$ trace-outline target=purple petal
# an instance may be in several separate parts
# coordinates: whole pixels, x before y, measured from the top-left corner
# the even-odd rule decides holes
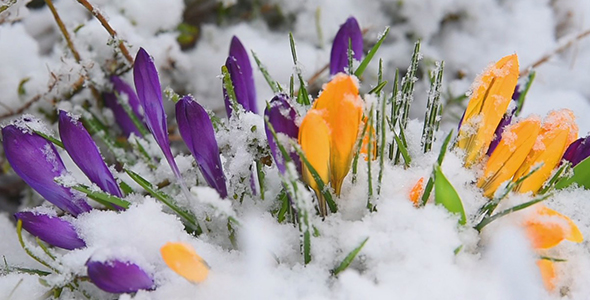
[[[157,71],[152,58],[143,48],[140,48],[135,59],[134,68],[134,80],[139,100],[144,112],[144,117],[148,128],[153,135],[159,146],[162,150],[176,177],[181,179],[181,175],[172,155],[169,143],[167,124],[167,118],[164,109],[161,88]]]
[[[299,127],[296,125],[297,114],[296,110],[289,104],[287,95],[283,94],[278,94],[270,102],[269,106],[265,110],[265,116],[276,132],[277,134],[281,133],[286,135],[291,138],[296,139],[298,138]],[[269,128],[265,124],[265,129],[270,148],[278,169],[283,175],[285,172],[285,162],[279,149]],[[298,155],[294,152],[290,153],[290,155],[297,167],[299,172],[301,167]]]
[[[70,188],[64,187],[54,181],[55,178],[66,174],[66,169],[57,151],[53,145],[42,137],[27,130],[23,130],[15,125],[8,125],[2,129],[3,139],[3,145],[6,157],[8,161],[16,173],[29,185],[47,200],[63,210],[75,216],[81,213],[90,211],[91,207],[86,202],[83,197],[73,193]]]
[[[256,98],[256,91],[253,73],[248,54],[239,39],[235,36],[231,40],[229,55],[225,63],[231,78],[238,103],[242,105],[246,111],[250,111],[256,114],[258,113]],[[228,118],[231,114],[231,104],[224,88],[225,105]]]
[[[580,138],[569,145],[564,154],[562,159],[564,159],[572,163],[572,166],[575,166],[590,156],[590,135],[584,138]]]
[[[92,182],[96,184],[104,191],[118,197],[123,197],[122,193],[117,183],[102,157],[96,144],[82,124],[82,123],[61,109],[59,112],[59,130],[60,136],[66,150],[74,162]]]
[[[506,126],[510,124],[513,116],[517,109],[518,101],[521,93],[520,91],[519,85],[517,85],[513,93],[512,100],[513,104],[515,104],[511,111],[506,112],[497,127],[494,134],[494,137],[489,146],[487,153],[489,157],[498,145],[502,138],[502,135]]]
[[[219,150],[212,123],[209,116],[203,107],[199,104],[190,95],[182,98],[176,105],[176,115],[179,131],[182,137],[196,161],[205,179],[210,186],[216,189],[222,198],[227,197],[227,192],[224,173],[222,167],[219,154]]]
[[[115,93],[105,93],[104,96],[105,105],[112,110],[116,121],[123,131],[126,136],[129,136],[132,132],[137,136],[142,136],[141,132],[140,132],[119,102]],[[143,121],[143,115],[141,112],[139,99],[132,87],[116,76],[112,76],[111,81],[113,84],[113,89],[121,96],[125,95],[132,110],[139,119]]]
[[[141,289],[149,290],[154,288],[154,282],[151,276],[137,265],[133,263],[116,260],[100,261],[92,261],[91,257],[86,263],[88,276],[95,285],[106,292],[115,293],[131,293],[136,292]]]
[[[348,53],[349,45],[349,40],[353,54],[353,58],[359,61],[361,60],[363,53],[363,41],[362,32],[358,23],[354,17],[349,17],[341,26],[334,39],[332,46],[330,60],[330,74],[334,75],[340,72],[345,72],[349,65]]]
[[[65,249],[70,250],[86,247],[85,243],[79,236],[71,223],[59,217],[27,211],[28,212],[19,212],[14,215],[16,219],[22,221],[22,226],[26,231],[51,245]]]

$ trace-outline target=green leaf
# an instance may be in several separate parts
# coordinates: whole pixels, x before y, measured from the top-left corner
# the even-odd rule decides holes
[[[373,58],[376,53],[387,36],[389,32],[390,27],[386,27],[386,28],[375,45],[373,46],[354,73],[355,76],[360,78],[363,74],[368,65]]]
[[[130,203],[115,196],[100,191],[96,191],[90,190],[88,187],[81,185],[70,187],[74,189],[81,192],[87,195],[91,199],[96,201],[102,204],[111,209],[116,210],[113,204],[122,207],[126,209],[129,207]]]
[[[573,176],[566,178],[564,178],[556,183],[555,189],[563,189],[575,183],[579,186],[586,189],[590,189],[590,157],[585,159],[573,168]]]
[[[466,218],[464,209],[460,198],[458,194],[454,188],[442,172],[440,165],[435,165],[435,201],[436,203],[444,206],[449,212],[458,214],[460,215],[459,224],[464,225],[466,224]]]
[[[363,241],[359,246],[352,250],[336,268],[332,270],[332,275],[336,276],[343,271],[347,269],[354,259],[362,249],[368,240],[370,238],[368,237],[363,240]]]
[[[515,112],[515,116],[519,116],[522,109],[524,105],[525,99],[526,96],[536,76],[536,72],[532,69],[528,76],[524,89],[521,93],[518,99],[517,109]]]

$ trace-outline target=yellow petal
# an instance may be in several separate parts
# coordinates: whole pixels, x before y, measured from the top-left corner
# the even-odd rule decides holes
[[[331,138],[330,159],[330,181],[337,195],[340,195],[341,187],[343,180],[349,172],[353,156],[353,152],[359,131],[359,127],[362,116],[362,109],[363,103],[358,94],[358,85],[356,79],[350,75],[338,74],[325,86],[321,94],[315,102],[313,106],[314,110],[321,110],[324,118],[330,129]]]
[[[525,228],[534,248],[539,249],[544,249],[551,248],[555,246],[565,239],[570,241],[579,243],[583,241],[583,236],[576,224],[571,219],[564,215],[543,205],[539,205],[534,215],[525,222]]]
[[[484,169],[484,174],[480,179],[478,183],[478,187],[483,188],[485,196],[491,198],[502,183],[511,179],[522,164],[526,158],[534,144],[539,133],[541,125],[539,119],[535,117],[530,117],[506,128],[498,145],[491,155]]]
[[[309,162],[318,173],[325,184],[329,182],[330,171],[329,167],[330,163],[330,131],[321,111],[311,108],[303,119],[299,131],[299,143]],[[316,191],[320,204],[320,212],[323,216],[327,213],[326,205],[318,186],[312,175],[309,171],[305,164],[302,164],[302,180]]]
[[[206,262],[196,253],[192,246],[182,243],[169,242],[159,249],[163,259],[168,266],[172,270],[189,281],[195,283],[203,282],[207,277],[210,269]]]
[[[416,183],[412,189],[411,190],[409,195],[410,199],[414,204],[414,206],[418,207],[420,198],[421,197],[424,190],[424,177],[421,177]]]
[[[537,261],[537,266],[539,267],[544,285],[547,290],[552,292],[555,288],[555,284],[556,274],[554,262],[544,259],[540,259],[538,260]]]
[[[514,54],[503,58],[494,65],[485,70],[483,74],[477,77],[474,83],[473,92],[463,118],[462,124],[460,128],[457,146],[466,151],[465,164],[468,168],[482,159],[493,138],[495,130],[508,107],[518,79],[519,70],[518,57]]]
[[[540,133],[536,141],[524,162],[516,172],[513,180],[515,181],[519,178],[529,173],[531,169],[543,163],[539,170],[535,172],[516,187],[515,190],[521,193],[531,192],[536,193],[550,176],[553,170],[559,163],[568,145],[576,139],[578,130],[573,112],[567,109],[561,109],[563,110],[551,112],[546,118]]]

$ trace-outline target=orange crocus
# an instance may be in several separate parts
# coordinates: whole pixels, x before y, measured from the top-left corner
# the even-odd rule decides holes
[[[184,243],[174,242],[167,242],[160,250],[163,260],[168,266],[172,270],[189,281],[195,283],[199,283],[203,281],[207,278],[210,269],[206,262],[196,253],[192,246]]]
[[[519,68],[517,55],[514,54],[503,58],[494,65],[485,70],[483,74],[477,77],[474,84],[473,92],[466,110],[463,119],[459,132],[457,146],[466,152],[465,162],[465,166],[469,167],[481,160],[485,154],[490,143],[494,137],[494,133],[501,119],[506,112],[518,80]]]

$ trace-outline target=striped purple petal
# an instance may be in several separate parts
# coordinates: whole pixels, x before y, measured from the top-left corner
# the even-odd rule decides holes
[[[494,137],[489,146],[487,153],[488,156],[490,156],[502,139],[502,135],[506,126],[507,126],[511,123],[513,116],[517,109],[518,100],[521,94],[519,85],[517,85],[514,92],[512,96],[512,104],[514,104],[512,110],[506,112],[495,130]]]
[[[253,73],[248,54],[239,39],[235,36],[231,40],[229,55],[226,61],[225,66],[227,67],[233,84],[237,102],[243,106],[245,111],[250,111],[256,114],[258,113],[256,98],[256,91]],[[232,107],[227,94],[224,88],[224,94],[226,110],[228,117],[231,116]]]
[[[195,101],[193,97],[189,95],[182,98],[176,105],[176,117],[180,134],[194,157],[205,179],[210,186],[217,190],[222,198],[227,197],[227,191],[225,179],[219,154],[219,150],[215,135],[214,129],[209,116],[203,107]]]
[[[75,216],[84,212],[89,212],[91,208],[82,196],[63,186],[55,182],[55,178],[66,174],[67,172],[63,163],[57,151],[53,145],[42,137],[26,129],[17,127],[16,125],[8,125],[2,129],[3,139],[3,145],[6,157],[8,161],[16,173],[30,186],[46,199],[61,209]],[[22,120],[26,122],[27,118]]]
[[[134,80],[139,100],[144,112],[144,117],[148,128],[153,135],[156,141],[163,152],[176,177],[180,179],[181,175],[170,148],[168,135],[167,118],[164,110],[161,87],[157,71],[152,58],[142,47],[136,55],[134,66]]]
[[[296,125],[297,114],[296,110],[289,104],[287,95],[283,94],[278,94],[270,101],[269,105],[265,110],[265,116],[274,129],[277,134],[281,133],[286,135],[291,138],[296,139],[298,138],[299,127]],[[271,131],[265,124],[265,129],[270,148],[278,169],[283,175],[285,172],[285,163],[281,153],[277,146]],[[298,155],[293,151],[290,155],[295,164],[299,173],[301,166]],[[291,148],[282,143],[286,149]]]
[[[141,112],[141,106],[138,98],[134,90],[125,82],[116,76],[112,76],[111,81],[113,84],[113,88],[114,92],[110,93],[105,93],[104,96],[105,105],[112,110],[117,123],[127,138],[132,132],[137,136],[142,136],[142,134],[133,122],[123,107],[119,102],[115,93],[118,93],[120,97],[126,97],[128,104],[137,117],[141,120],[143,120],[143,115]]]
[[[137,265],[131,262],[116,260],[98,261],[91,258],[86,262],[88,276],[95,285],[106,292],[115,293],[131,293],[136,292],[139,290],[150,290],[155,288],[154,281],[151,276]]]
[[[26,231],[47,243],[54,246],[69,250],[87,247],[85,243],[79,236],[71,223],[61,218],[44,214],[27,211],[25,212],[19,212],[14,215],[16,219],[22,221],[22,226]]]
[[[121,198],[123,195],[116,181],[111,172],[105,163],[97,146],[92,138],[80,121],[73,117],[67,112],[59,110],[59,131],[64,147],[74,162],[90,180],[104,191]]]
[[[353,58],[359,61],[361,60],[363,53],[363,41],[362,32],[358,23],[354,17],[349,17],[340,27],[334,39],[332,46],[330,60],[330,75],[334,75],[340,72],[345,72],[349,66],[348,52],[349,48],[349,40],[353,54]]]
[[[578,139],[568,146],[563,156],[563,159],[568,161],[572,163],[572,166],[575,166],[590,156],[590,135],[586,137]]]

